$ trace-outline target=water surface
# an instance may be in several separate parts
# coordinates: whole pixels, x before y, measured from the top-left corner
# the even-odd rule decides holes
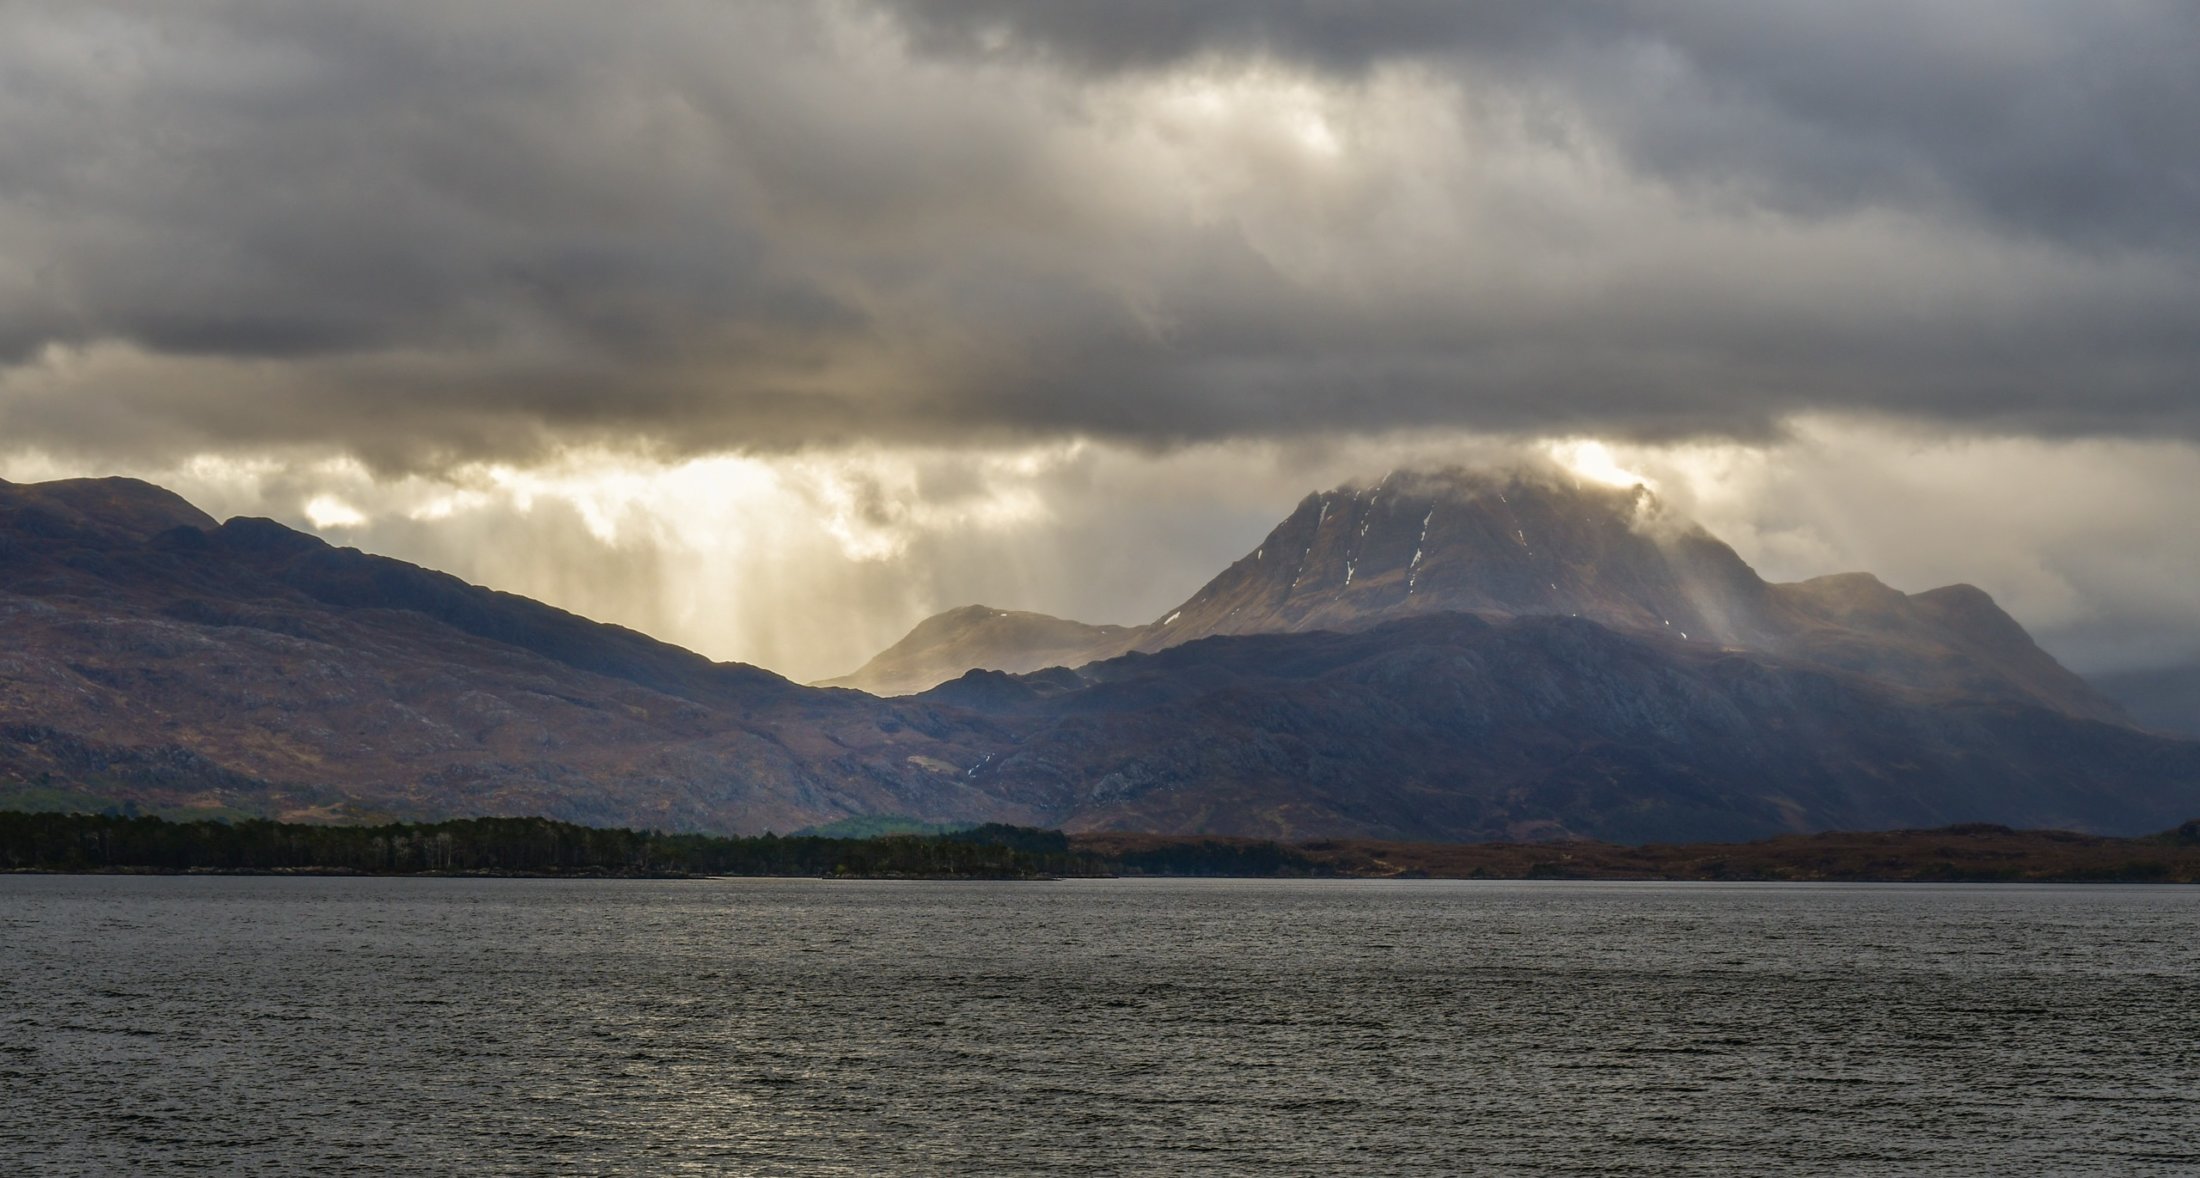
[[[199,1170],[246,1173],[1263,1174],[2194,1173],[2200,1151],[2200,888],[1083,880],[1022,884],[60,877],[0,877],[0,1172],[68,1175]]]

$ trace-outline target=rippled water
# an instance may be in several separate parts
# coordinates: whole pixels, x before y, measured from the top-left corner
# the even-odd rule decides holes
[[[0,877],[0,1173],[106,1174],[197,1168],[228,1172],[753,1173],[2195,1173],[2200,1160],[2200,889],[1160,881],[994,884]]]

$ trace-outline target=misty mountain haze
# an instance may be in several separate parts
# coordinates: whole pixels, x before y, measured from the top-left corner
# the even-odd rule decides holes
[[[2090,680],[2099,692],[2116,703],[2139,725],[2150,730],[2191,739],[2200,739],[2200,661],[2180,665],[2099,675]]]

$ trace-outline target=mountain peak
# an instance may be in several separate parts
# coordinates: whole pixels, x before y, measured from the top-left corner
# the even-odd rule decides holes
[[[214,529],[216,521],[175,493],[144,481],[123,477],[69,479],[20,485],[0,480],[0,527],[53,538],[70,537],[111,541],[142,541],[177,527]]]
[[[1671,516],[1647,487],[1614,488],[1530,470],[1443,471],[1389,475],[1373,485],[1350,485],[1308,496],[1255,550],[1154,626],[1144,645],[1155,649],[1203,635],[1320,628],[1350,628],[1376,618],[1441,611],[1576,616],[1634,629],[1670,629],[1725,641],[1735,637],[1724,624],[1733,593],[1755,591],[1762,584],[1733,551],[1695,526]]]

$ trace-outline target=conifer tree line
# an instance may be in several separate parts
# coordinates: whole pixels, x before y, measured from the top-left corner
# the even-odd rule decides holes
[[[360,826],[310,825],[268,821],[177,821],[112,814],[0,812],[0,869],[78,871],[338,871],[374,874],[485,873],[604,875],[903,875],[995,877],[1104,873],[1107,865],[1071,851],[1066,835],[995,824],[947,834],[885,836],[862,839],[770,835],[734,837],[590,827],[540,818],[482,818]]]
[[[178,821],[114,811],[92,813],[0,811],[0,871],[289,872],[666,876],[905,876],[995,878],[1112,875],[1242,876],[1318,876],[1339,874],[1336,865],[1273,842],[1190,838],[1105,855],[1076,849],[1062,831],[993,824],[947,832],[840,837],[801,835],[724,836],[592,827],[537,817],[456,819],[441,822],[334,825],[212,819]]]

